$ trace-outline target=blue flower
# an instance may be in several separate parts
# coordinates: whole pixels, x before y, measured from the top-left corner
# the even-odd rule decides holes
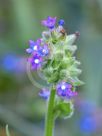
[[[54,28],[56,21],[56,17],[53,18],[53,17],[48,16],[47,19],[43,20],[41,21],[43,22],[41,22],[43,26],[47,26],[46,27],[51,29]]]
[[[40,56],[44,56],[43,57],[48,55],[49,53],[48,45],[46,44],[40,47],[38,52]]]
[[[36,53],[34,53],[32,57],[27,60],[31,63],[31,68],[34,70],[40,69],[43,61],[42,57],[40,56]]]
[[[57,93],[57,95],[63,98],[70,98],[77,95],[77,92],[72,91],[72,85],[69,83],[63,81],[59,83],[58,83],[56,87]]]
[[[63,26],[65,23],[63,19],[62,19],[60,20],[59,20],[58,24],[61,26]]]
[[[26,49],[26,52],[30,54],[34,52],[35,50],[36,52],[40,49],[39,48],[41,41],[41,39],[38,39],[35,43],[33,40],[29,40],[29,47],[30,48]]]
[[[39,96],[45,99],[48,99],[50,95],[50,91],[47,89],[44,88],[39,92]]]

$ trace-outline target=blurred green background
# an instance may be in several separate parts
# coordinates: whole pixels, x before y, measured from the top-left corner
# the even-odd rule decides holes
[[[85,85],[79,88],[79,95],[75,102],[75,112],[72,118],[67,120],[59,119],[56,122],[55,132],[55,136],[101,136],[102,134],[102,93],[101,95],[102,89],[102,0],[0,0],[0,136],[5,136],[5,125],[8,124],[11,132],[13,136],[42,136],[44,129],[44,120],[46,108],[46,104],[44,100],[38,97],[38,90],[40,89],[33,85],[29,79],[26,72],[26,60],[27,56],[25,50],[28,46],[28,40],[33,39],[35,40],[39,37],[41,37],[41,33],[44,28],[40,25],[41,20],[49,16],[57,16],[58,19],[63,18],[65,21],[65,27],[69,34],[73,33],[78,30],[81,34],[79,40],[77,40],[78,50],[76,54],[78,59],[81,60],[81,67],[83,71],[80,79],[84,81]]]

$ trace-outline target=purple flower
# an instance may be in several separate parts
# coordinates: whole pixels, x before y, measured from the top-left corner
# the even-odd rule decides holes
[[[54,28],[56,21],[56,17],[53,18],[53,17],[48,16],[47,19],[43,20],[42,19],[42,23],[41,21],[42,25],[47,27],[51,29]]]
[[[35,70],[40,69],[43,61],[42,57],[40,56],[36,53],[34,53],[32,57],[27,60],[31,63],[31,66],[34,71]]]
[[[42,46],[41,46],[38,52],[40,56],[47,56],[49,53],[48,45],[46,44]]]
[[[37,52],[41,43],[41,39],[38,39],[35,43],[33,40],[29,40],[29,47],[30,48],[26,49],[26,52],[30,54],[35,51]]]
[[[47,89],[44,88],[39,92],[39,96],[45,99],[48,99],[50,95],[50,91]]]
[[[63,98],[70,98],[78,94],[77,93],[77,92],[72,91],[72,85],[69,83],[63,81],[59,83],[58,84],[56,87],[57,92],[58,96],[62,97]]]
[[[60,20],[59,20],[58,24],[61,26],[63,26],[65,23],[63,19],[62,19]]]

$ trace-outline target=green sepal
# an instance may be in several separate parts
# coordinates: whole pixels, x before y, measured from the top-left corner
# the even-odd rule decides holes
[[[56,105],[54,109],[54,113],[55,117],[69,118],[71,117],[74,111],[73,104],[72,102],[60,102],[60,103]]]

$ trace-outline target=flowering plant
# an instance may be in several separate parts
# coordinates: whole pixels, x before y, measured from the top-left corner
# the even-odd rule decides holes
[[[74,106],[73,101],[74,97],[78,95],[77,90],[76,92],[76,87],[81,85],[84,83],[78,79],[78,75],[82,72],[81,71],[78,67],[81,63],[75,59],[77,58],[74,56],[75,50],[76,52],[77,47],[75,44],[76,39],[78,38],[79,34],[78,32],[74,33],[75,34],[68,35],[63,27],[65,23],[63,19],[60,19],[57,26],[56,25],[56,21],[57,23],[56,17],[52,17],[48,16],[47,19],[43,20],[41,24],[49,29],[43,32],[42,33],[42,38],[38,39],[37,41],[29,40],[29,48],[25,50],[27,53],[32,55],[28,58],[28,61],[30,65],[32,70],[41,72],[42,73],[44,78],[48,84],[50,84],[49,88],[44,88],[39,92],[39,96],[40,96],[47,100],[48,105],[47,106],[48,108],[46,116],[45,129],[45,136],[52,136],[53,134],[54,126],[54,122],[57,117],[70,118],[73,114],[74,110]],[[6,136],[10,136],[10,134],[8,128],[8,124],[6,127]]]
[[[52,136],[53,134],[54,122],[57,117],[61,117],[68,118],[72,116],[74,109],[73,102],[73,98],[78,94],[76,90],[76,87],[81,85],[84,83],[78,79],[78,75],[82,72],[81,71],[78,67],[80,63],[81,62],[77,61],[75,56],[74,55],[75,52],[78,46],[74,45],[76,40],[79,35],[79,33],[77,32],[73,34],[69,35],[68,35],[63,27],[65,23],[63,19],[59,20],[58,25],[56,25],[57,23],[56,17],[52,17],[48,16],[47,19],[44,20],[40,23],[44,26],[47,27],[47,31],[42,32],[42,37],[36,41],[30,40],[29,41],[29,48],[25,50],[30,54],[32,55],[27,59],[30,64],[32,70],[41,72],[46,80],[46,82],[50,84],[50,88],[44,88],[39,92],[39,96],[43,97],[43,98],[47,99],[48,107],[47,116],[46,114],[45,132],[45,136]]]

